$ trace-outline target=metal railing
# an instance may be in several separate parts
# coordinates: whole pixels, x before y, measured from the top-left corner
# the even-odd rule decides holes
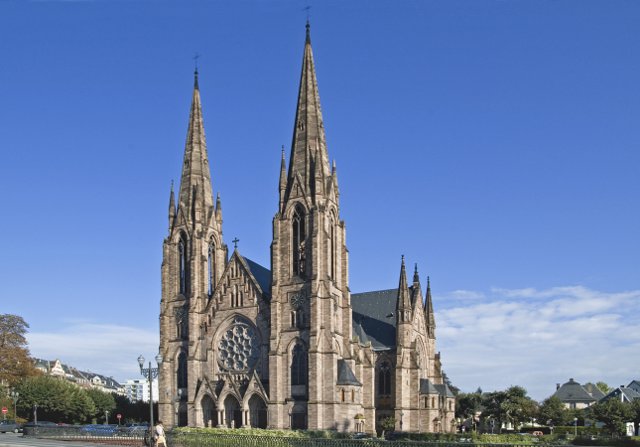
[[[142,446],[145,440],[145,436],[148,432],[148,427],[140,426],[132,427],[128,427],[113,425],[76,425],[50,426],[40,425],[36,426],[30,425],[26,425],[23,430],[24,436],[71,441],[78,441],[82,440],[113,445]]]

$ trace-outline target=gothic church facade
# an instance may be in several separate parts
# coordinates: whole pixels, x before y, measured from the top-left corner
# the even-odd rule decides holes
[[[337,172],[329,161],[308,23],[289,163],[288,167],[283,150],[279,183],[279,199],[273,222],[270,270],[243,256],[236,247],[231,253],[223,238],[222,209],[219,195],[214,201],[197,72],[195,79],[179,192],[170,191],[169,232],[163,244],[162,283],[160,326],[159,417],[169,426],[198,426],[328,429],[374,432],[384,418],[394,417],[397,431],[446,432],[454,430],[454,396],[444,382],[435,341],[435,323],[429,281],[424,294],[416,267],[410,284],[402,258],[398,288],[352,295],[349,289],[349,262],[345,239],[345,223],[341,220]]]

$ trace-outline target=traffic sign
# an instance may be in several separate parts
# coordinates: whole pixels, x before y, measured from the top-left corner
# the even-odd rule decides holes
[[[119,421],[122,417],[122,415],[118,413],[116,416]]]
[[[2,407],[2,413],[5,414],[9,411],[8,410],[7,407]]]

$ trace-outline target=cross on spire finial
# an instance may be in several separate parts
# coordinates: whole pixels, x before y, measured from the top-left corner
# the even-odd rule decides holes
[[[240,240],[236,237],[235,239],[234,237],[234,240],[231,241],[234,243],[234,249],[237,249],[237,245]]]
[[[199,89],[198,80],[198,60],[200,57],[201,56],[197,53],[195,53],[194,58],[193,56],[195,68],[194,73],[194,87],[197,89]]]
[[[195,69],[195,73],[198,73],[198,59],[201,57],[200,54],[196,52],[193,58],[194,59]]]
[[[306,43],[310,43],[310,12],[311,6],[309,5],[304,8],[303,9],[304,12],[305,10],[307,15],[306,20]]]

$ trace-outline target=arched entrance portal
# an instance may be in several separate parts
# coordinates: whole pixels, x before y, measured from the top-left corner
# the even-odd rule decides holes
[[[205,427],[216,427],[218,424],[217,412],[215,409],[214,400],[209,396],[207,395],[202,398],[201,404],[202,410],[203,423]]]
[[[224,400],[225,420],[225,425],[230,428],[238,428],[242,427],[242,411],[239,402],[234,396],[230,395]]]
[[[267,408],[266,404],[262,398],[255,394],[249,399],[248,406],[249,404],[249,410],[250,424],[252,428],[263,428],[263,429],[267,427]]]

